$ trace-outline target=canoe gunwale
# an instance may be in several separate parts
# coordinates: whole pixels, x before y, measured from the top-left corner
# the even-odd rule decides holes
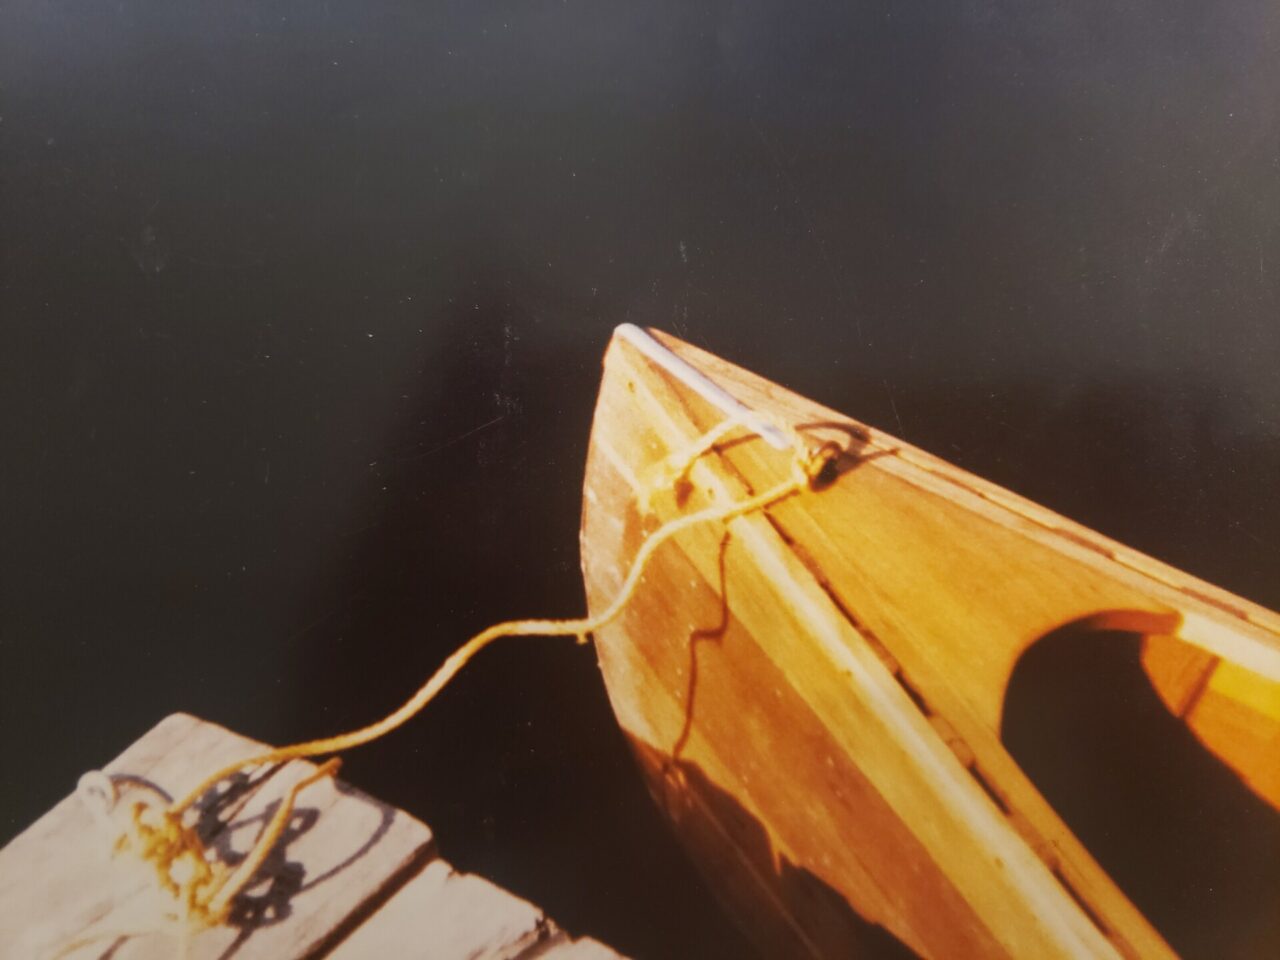
[[[864,668],[882,672],[875,685],[891,682],[916,719],[898,712],[894,730],[918,729],[933,745],[914,744],[917,762],[944,749],[953,790],[970,797],[1001,821],[1008,841],[1026,849],[1063,899],[1049,911],[1070,913],[1096,935],[1058,941],[1053,956],[1174,956],[1169,947],[1106,874],[989,731],[990,718],[982,722],[958,697],[936,696],[929,682],[920,683],[895,642],[885,640],[832,581],[821,560],[810,553],[804,506],[798,500],[779,503],[759,515],[736,520],[734,539],[748,541],[753,562],[780,548],[788,557],[772,576],[791,579],[789,598],[806,591],[869,652]],[[1154,561],[874,429],[795,396],[688,345],[655,331],[652,336],[749,409],[763,409],[813,444],[838,443],[840,478],[866,470],[1018,536],[1046,542],[1066,560],[1124,584],[1123,595],[1148,598],[1131,612],[1168,628],[1176,620],[1184,640],[1261,673],[1280,675],[1280,641],[1276,615]],[[626,338],[616,338],[607,355],[588,468],[583,523],[583,563],[591,604],[607,593],[608,578],[600,571],[625,562],[617,535],[600,539],[608,511],[629,512],[645,465],[714,426],[724,416],[681,388],[681,381],[637,355]],[[649,723],[638,683],[625,678],[615,656],[648,628],[628,620],[598,637],[602,667],[615,709],[629,735],[661,755],[662,737],[644,736]],[[725,443],[697,468],[696,486],[734,496],[760,489],[780,458],[762,444]],[[616,429],[640,431],[635,442],[620,448],[608,439]],[[625,426],[627,417],[656,418],[651,429]],[[839,659],[848,641],[839,640],[827,652]],[[606,462],[617,475],[610,481],[600,472]],[[666,789],[648,772],[656,796]],[[1104,614],[1117,608],[1105,603],[1091,613]],[[1016,936],[1004,948],[1017,955]],[[629,414],[625,404],[643,404]]]

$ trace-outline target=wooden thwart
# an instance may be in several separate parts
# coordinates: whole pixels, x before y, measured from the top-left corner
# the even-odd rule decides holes
[[[431,831],[421,822],[338,781],[325,778],[302,792],[285,835],[234,909],[230,924],[198,933],[190,942],[189,960],[398,957],[440,960],[535,960],[618,960],[618,954],[592,940],[573,941],[538,909],[478,877],[459,873],[438,857]],[[109,954],[113,960],[169,960],[178,948],[177,929],[161,920],[166,905],[151,868],[127,853],[110,856],[110,834],[77,795],[68,796],[0,852],[0,956],[45,960],[66,949],[69,960],[87,960]],[[182,795],[218,766],[262,751],[263,745],[185,714],[169,716],[104,768],[126,797],[130,783],[146,782],[172,796]],[[311,763],[292,761],[235,785],[201,807],[205,843],[233,861],[250,848],[288,787],[316,769]]]

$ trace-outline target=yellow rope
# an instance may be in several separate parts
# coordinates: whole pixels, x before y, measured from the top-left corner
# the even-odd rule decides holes
[[[305,786],[336,772],[339,760],[331,759],[290,789],[251,852],[233,872],[209,857],[194,827],[186,825],[188,810],[215,785],[245,768],[342,751],[368,743],[396,729],[417,715],[475,655],[498,639],[519,636],[574,636],[583,644],[589,635],[613,621],[631,599],[651,558],[660,547],[685,530],[703,523],[729,522],[738,517],[765,508],[819,482],[822,473],[833,461],[839,447],[829,444],[810,454],[797,436],[790,478],[760,493],[737,502],[715,505],[668,521],[647,537],[634,557],[628,574],[611,604],[594,617],[574,619],[531,619],[506,621],[486,628],[458,647],[408,701],[386,717],[354,731],[271,750],[228,765],[211,774],[184,797],[165,808],[149,803],[137,803],[133,810],[133,837],[121,837],[120,846],[135,847],[137,854],[154,865],[161,885],[176,897],[189,925],[212,926],[224,921],[236,896],[248,885],[286,828],[296,797]],[[731,420],[722,423],[661,463],[668,478],[683,479],[695,461],[741,424]]]

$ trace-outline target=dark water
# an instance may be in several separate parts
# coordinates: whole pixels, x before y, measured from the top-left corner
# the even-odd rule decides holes
[[[659,325],[1259,602],[1280,607],[1280,379],[1280,8],[1269,2],[867,3],[205,4],[8,1],[0,13],[0,837],[10,836],[161,715],[182,708],[274,743],[363,723],[409,692],[467,632],[502,616],[579,612],[576,535],[581,469],[602,349],[617,322]],[[447,856],[538,901],[566,923],[643,957],[740,955],[651,808],[610,715],[589,650],[532,640],[486,656],[420,722],[350,757],[349,779],[432,822]]]

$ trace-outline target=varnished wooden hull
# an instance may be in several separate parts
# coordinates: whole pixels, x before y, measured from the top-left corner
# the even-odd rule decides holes
[[[900,442],[665,336],[662,343],[741,402],[802,435],[811,447],[833,440],[842,450],[834,483],[732,521],[692,527],[656,553],[633,600],[595,639],[610,698],[657,798],[713,884],[771,957],[1170,957],[1175,951],[1010,754],[1006,711],[1011,679],[1045,652],[1103,637],[1134,640],[1149,689],[1238,787],[1251,817],[1272,817],[1280,795],[1280,618],[1151,560]],[[688,483],[654,493],[655,465],[720,422],[725,415],[623,338],[615,338],[606,358],[587,469],[582,530],[584,576],[592,614],[613,600],[642,541],[664,521],[715,502],[741,499],[785,478],[790,456],[758,441],[725,443],[694,464]],[[1253,911],[1225,950],[1240,955],[1275,942],[1276,920]]]

